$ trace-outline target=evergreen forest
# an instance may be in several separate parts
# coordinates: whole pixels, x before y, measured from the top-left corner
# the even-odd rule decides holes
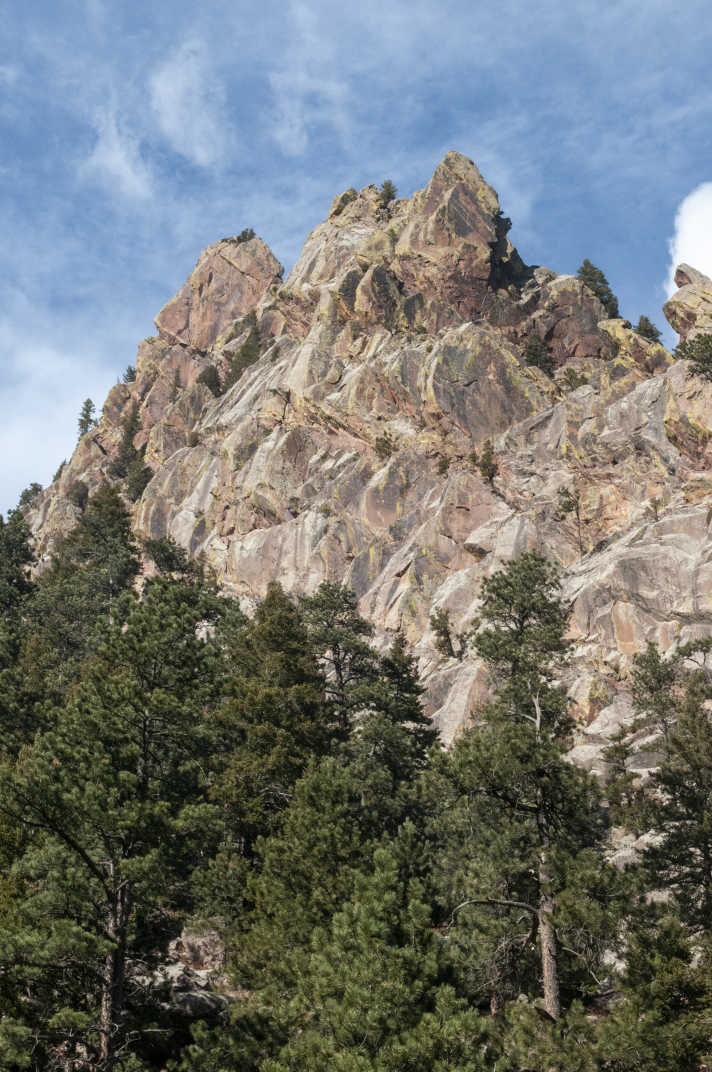
[[[483,581],[477,618],[456,642],[458,658],[482,658],[490,675],[490,697],[447,751],[425,715],[415,661],[402,634],[379,649],[350,589],[326,581],[311,595],[292,598],[274,582],[250,615],[217,588],[208,569],[169,539],[137,541],[122,496],[107,482],[90,498],[50,562],[34,568],[31,538],[20,508],[0,521],[0,703],[4,728],[0,761],[0,1068],[10,1072],[682,1072],[704,1069],[712,1059],[712,637],[663,655],[652,645],[636,658],[633,684],[635,720],[609,747],[606,784],[568,761],[575,728],[561,674],[569,657],[568,612],[555,565],[533,551],[516,558]],[[166,979],[169,951],[185,932],[217,935],[225,955],[201,1001],[175,1002]],[[640,735],[658,760],[644,785],[630,760]],[[439,642],[455,654],[447,620],[441,619]],[[638,838],[623,867],[615,849]]]

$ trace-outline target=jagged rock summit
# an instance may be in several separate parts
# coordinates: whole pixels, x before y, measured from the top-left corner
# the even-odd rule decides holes
[[[458,638],[476,614],[480,582],[513,555],[535,547],[563,566],[577,648],[569,679],[581,723],[580,761],[596,765],[602,743],[629,714],[628,677],[633,654],[651,638],[666,647],[712,626],[712,543],[707,529],[712,507],[712,386],[691,378],[663,347],[633,332],[628,321],[607,319],[602,304],[578,278],[524,265],[511,243],[496,194],[468,158],[449,152],[423,191],[386,203],[375,185],[339,194],[287,277],[263,241],[246,233],[206,248],[186,284],[155,318],[158,335],[139,344],[136,380],[111,389],[98,427],[85,434],[58,480],[43,494],[31,517],[37,542],[46,555],[78,515],[70,490],[79,479],[92,491],[110,475],[127,412],[136,403],[141,426],[134,444],[144,448],[153,476],[134,507],[134,528],[143,536],[171,535],[193,554],[204,553],[221,584],[250,604],[276,579],[289,591],[309,591],[326,578],[352,585],[383,640],[402,629],[419,655],[429,708],[448,740],[466,723],[488,683],[471,653],[461,659]],[[684,265],[665,315],[682,335],[711,329],[712,282]],[[443,656],[428,623],[435,608],[450,613],[454,656]],[[491,442],[495,473],[479,463]],[[532,339],[546,360],[530,364]],[[575,511],[561,506],[564,488],[576,502]],[[216,376],[227,389],[215,396]]]

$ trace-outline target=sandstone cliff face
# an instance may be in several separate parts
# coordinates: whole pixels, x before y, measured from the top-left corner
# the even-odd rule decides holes
[[[204,252],[185,286],[155,319],[159,335],[139,345],[136,382],[111,389],[99,427],[84,436],[58,482],[43,495],[31,518],[39,545],[46,554],[77,514],[66,494],[73,480],[82,479],[92,491],[105,478],[120,439],[122,414],[138,402],[142,428],[136,438],[155,474],[134,510],[135,530],[145,536],[171,535],[194,554],[204,553],[222,585],[251,604],[275,578],[289,591],[309,591],[326,578],[351,584],[383,641],[403,629],[419,656],[430,710],[448,740],[468,721],[487,686],[484,670],[471,655],[447,660],[437,652],[428,619],[435,608],[449,610],[454,632],[465,630],[475,615],[481,581],[512,556],[534,547],[562,564],[573,608],[572,633],[580,643],[568,678],[581,723],[580,761],[596,765],[601,744],[628,715],[627,681],[633,655],[651,638],[667,647],[712,627],[712,539],[707,529],[712,505],[712,386],[695,379],[660,346],[637,335],[624,320],[607,320],[601,304],[577,278],[525,267],[509,241],[496,196],[469,159],[449,152],[424,190],[383,207],[375,186],[338,195],[284,282],[277,262],[261,240],[219,242]],[[712,281],[684,266],[678,278],[681,288],[664,309],[682,335],[712,329]],[[534,334],[548,343],[553,375],[525,363],[525,343]],[[499,473],[489,484],[472,456],[492,440]],[[198,378],[209,364],[235,383],[218,398]],[[559,507],[562,487],[579,499],[579,520]]]

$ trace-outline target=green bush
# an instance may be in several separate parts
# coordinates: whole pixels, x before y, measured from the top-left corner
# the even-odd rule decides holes
[[[374,444],[374,448],[380,460],[383,461],[390,457],[394,450],[394,444],[389,434],[387,433],[377,437]]]
[[[33,482],[21,492],[18,502],[18,506],[21,507],[29,506],[37,497],[43,489],[41,483]]]
[[[560,383],[564,390],[574,390],[580,387],[588,384],[588,379],[585,375],[570,367],[564,370]]]
[[[677,359],[689,362],[690,367],[687,373],[691,376],[697,375],[706,380],[712,382],[712,334],[700,334],[693,339],[680,342],[674,351],[674,355]]]
[[[255,363],[259,359],[261,352],[261,337],[254,317],[252,323],[248,337],[231,359],[225,379],[223,391],[229,390],[240,378],[245,370]]]
[[[524,355],[527,365],[538,368],[548,376],[552,376],[554,371],[554,365],[552,356],[545,341],[535,334],[533,334],[528,337],[524,350]]]
[[[491,486],[494,479],[498,472],[498,465],[495,459],[491,441],[487,440],[484,444],[477,465],[482,476]]]

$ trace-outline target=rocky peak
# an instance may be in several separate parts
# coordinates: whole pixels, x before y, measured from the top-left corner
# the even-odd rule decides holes
[[[78,515],[71,488],[80,479],[91,492],[110,475],[126,412],[136,404],[141,425],[133,444],[144,447],[153,476],[134,508],[134,528],[140,536],[171,536],[194,555],[203,552],[221,584],[250,606],[275,578],[289,591],[309,591],[326,578],[351,584],[384,643],[402,629],[419,656],[430,710],[449,740],[466,721],[488,685],[482,667],[470,654],[446,659],[429,624],[432,610],[448,611],[454,635],[465,631],[476,614],[481,580],[521,550],[537,548],[563,566],[579,645],[570,683],[582,726],[581,759],[595,764],[601,742],[629,713],[628,677],[633,654],[652,638],[667,646],[712,627],[709,520],[712,501],[712,385],[689,378],[663,347],[636,334],[625,319],[608,320],[599,301],[578,278],[524,265],[509,242],[496,194],[468,158],[449,152],[423,190],[385,205],[375,185],[339,194],[283,283],[280,266],[261,239],[223,240],[205,250],[183,289],[156,317],[159,335],[140,344],[135,382],[112,388],[98,427],[83,437],[57,483],[44,493],[31,517],[39,548],[47,552]],[[692,269],[680,268],[680,289],[665,307],[672,325],[688,333],[712,324],[712,282]],[[574,496],[576,511],[562,506],[562,489]],[[495,469],[480,464],[488,441]],[[538,343],[538,365],[528,358],[530,340]]]
[[[235,238],[222,239],[202,252],[195,267],[180,291],[164,306],[155,319],[155,324],[161,337],[171,343],[179,343],[200,350],[207,350],[234,320],[247,314],[271,286],[280,283],[283,269],[265,243],[260,238],[254,237],[245,241]]]
[[[510,269],[524,267],[506,238],[509,222],[502,217],[496,193],[483,179],[474,163],[458,153],[449,152],[426,187],[409,198],[399,198],[383,206],[377,187],[368,185],[358,193],[352,189],[334,198],[327,220],[310,233],[301,256],[285,281],[285,290],[300,296],[315,295],[316,288],[327,287],[333,294],[342,316],[408,327],[421,326],[433,330],[481,317],[491,288]]]
[[[697,335],[712,332],[712,279],[687,264],[682,264],[677,267],[674,278],[676,285],[680,288],[665,304],[663,308],[666,317],[673,328],[680,335],[682,342]]]

